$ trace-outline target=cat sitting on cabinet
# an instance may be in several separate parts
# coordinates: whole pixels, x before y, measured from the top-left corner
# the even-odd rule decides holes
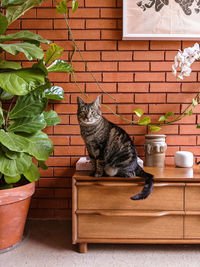
[[[146,172],[137,164],[137,154],[136,149],[129,135],[122,129],[102,116],[101,107],[101,96],[98,96],[96,100],[92,103],[85,103],[81,97],[77,97],[78,108],[77,115],[80,127],[82,137],[83,137],[86,147],[94,169],[92,176],[97,177],[102,177],[103,175],[123,177],[131,177],[138,176],[145,179],[145,184],[141,192],[130,198],[133,200],[145,199],[151,194],[153,187],[153,175]]]

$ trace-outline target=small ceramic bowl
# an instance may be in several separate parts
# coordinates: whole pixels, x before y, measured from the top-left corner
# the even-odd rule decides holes
[[[193,153],[188,151],[177,151],[175,154],[174,161],[175,159],[175,165],[178,167],[192,167],[193,165]]]

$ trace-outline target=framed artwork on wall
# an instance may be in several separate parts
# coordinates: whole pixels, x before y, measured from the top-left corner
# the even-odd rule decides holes
[[[123,0],[123,40],[200,40],[200,0],[133,0]]]

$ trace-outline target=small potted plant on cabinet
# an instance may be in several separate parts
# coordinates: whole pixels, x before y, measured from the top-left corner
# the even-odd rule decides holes
[[[31,196],[34,192],[35,188],[35,183],[40,177],[38,167],[45,169],[47,168],[45,162],[53,151],[53,143],[42,130],[47,126],[55,125],[60,122],[56,112],[52,110],[45,111],[48,104],[48,99],[59,100],[64,99],[64,93],[62,88],[51,84],[47,77],[48,73],[53,72],[73,72],[71,65],[64,61],[58,59],[62,54],[63,49],[53,44],[48,48],[45,55],[40,43],[49,44],[50,42],[38,35],[28,31],[20,31],[10,34],[5,34],[9,25],[34,6],[40,4],[43,0],[2,0],[0,3],[0,108],[0,213],[0,250],[9,248],[19,242],[22,237]],[[31,67],[23,68],[19,62],[5,60],[8,53],[15,55],[22,52],[29,61],[35,60]]]

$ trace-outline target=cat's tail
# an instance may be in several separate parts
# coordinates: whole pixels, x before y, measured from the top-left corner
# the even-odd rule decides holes
[[[146,172],[138,165],[138,166],[135,171],[136,176],[138,176],[144,178],[145,178],[145,184],[141,192],[131,197],[132,200],[138,200],[147,198],[151,193],[153,189],[153,183],[154,183],[153,179],[153,175]]]

